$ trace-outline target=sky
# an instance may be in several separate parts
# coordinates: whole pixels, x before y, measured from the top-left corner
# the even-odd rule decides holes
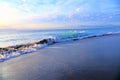
[[[0,29],[47,29],[72,28],[84,26],[88,26],[105,25],[120,25],[120,0],[0,0]]]

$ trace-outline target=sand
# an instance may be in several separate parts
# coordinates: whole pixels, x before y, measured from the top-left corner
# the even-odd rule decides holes
[[[0,80],[120,80],[120,35],[109,35],[111,36],[107,36],[92,38],[82,40],[67,42],[54,44],[47,47],[39,50],[39,51],[32,53],[23,55],[19,57],[13,58],[4,62],[1,62],[0,65]]]

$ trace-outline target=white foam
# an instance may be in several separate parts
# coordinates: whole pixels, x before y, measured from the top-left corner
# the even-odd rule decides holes
[[[47,43],[39,44],[34,43],[32,46],[25,47],[16,51],[17,52],[12,51],[8,52],[0,51],[2,54],[3,52],[3,56],[1,53],[0,56],[0,61],[2,61],[15,57],[25,54],[37,51],[37,50],[45,47],[54,43],[61,42],[69,41],[83,39],[95,37],[105,36],[110,35],[116,34],[120,34],[120,31],[114,32],[110,32],[95,34],[86,34],[85,31],[77,32],[78,31],[74,31],[72,32],[68,32],[64,33],[54,36],[49,36],[44,39],[47,40]]]

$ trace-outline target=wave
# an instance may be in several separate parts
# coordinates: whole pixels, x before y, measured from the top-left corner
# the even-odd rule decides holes
[[[31,43],[23,44],[12,46],[7,47],[3,48],[0,48],[0,62],[2,62],[11,58],[12,58],[25,54],[37,51],[39,49],[46,47],[46,46],[61,42],[69,41],[73,41],[77,40],[90,38],[97,37],[112,35],[116,34],[120,34],[120,31],[116,32],[111,32],[96,34],[89,34],[84,31],[78,31],[80,32],[74,31],[68,31],[70,32],[66,32],[58,34],[57,34],[53,36],[44,37],[44,38],[38,41]]]

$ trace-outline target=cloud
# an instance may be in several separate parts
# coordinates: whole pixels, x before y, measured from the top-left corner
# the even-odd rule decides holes
[[[86,24],[86,22],[93,24],[95,23],[100,23],[102,20],[102,23],[111,22],[119,22],[120,20],[120,7],[119,5],[120,1],[118,0],[65,0],[67,1],[63,0],[0,0],[0,8],[2,7],[3,1],[7,6],[9,3],[9,8],[8,6],[6,10],[12,10],[12,12],[17,11],[15,14],[16,15],[17,13],[17,17],[12,15],[14,17],[8,18],[12,20],[14,18],[21,18],[17,20],[16,21],[22,25],[22,24],[27,23],[32,23],[36,24],[41,23],[50,23],[52,24],[48,24],[53,26],[52,23],[55,24],[55,22],[60,23],[66,24],[66,23],[71,25],[74,24],[74,25],[80,23]],[[0,16],[5,16],[2,14],[1,13],[2,13],[1,11],[0,15]],[[6,16],[10,16],[9,14],[5,14]],[[1,17],[0,20],[0,21],[2,20]],[[5,20],[4,23],[6,23]],[[5,11],[4,9],[3,12]],[[94,23],[93,22],[94,20]]]
[[[24,2],[26,2],[26,0],[21,0]]]
[[[82,10],[80,8],[76,8],[76,12],[80,12]]]
[[[21,7],[22,9],[28,12],[30,12],[31,11],[29,6],[27,4],[23,4]]]

